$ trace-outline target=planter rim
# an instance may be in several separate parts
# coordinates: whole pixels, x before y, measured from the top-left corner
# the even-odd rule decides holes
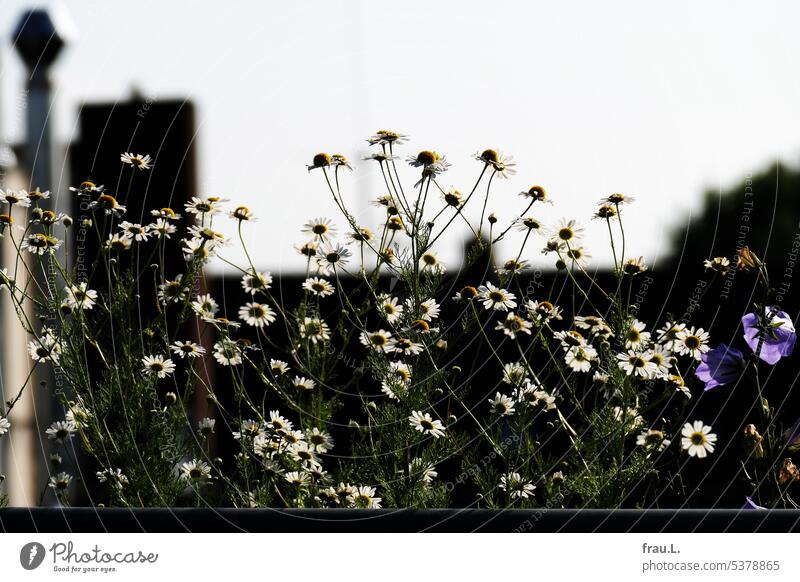
[[[285,509],[269,508],[247,509],[219,508],[83,508],[0,508],[0,531],[11,533],[150,533],[203,532],[370,533],[453,532],[514,533],[739,533],[750,532],[779,533],[800,531],[800,510],[688,509],[545,509],[390,509],[368,510],[344,509]]]

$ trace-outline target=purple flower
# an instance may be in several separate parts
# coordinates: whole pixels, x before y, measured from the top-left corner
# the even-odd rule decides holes
[[[744,367],[744,360],[742,352],[723,343],[715,348],[701,355],[701,362],[697,367],[695,373],[698,378],[704,382],[706,391],[711,389],[737,380]]]
[[[796,334],[794,326],[788,314],[773,307],[767,307],[766,328],[763,333],[759,324],[759,317],[754,313],[750,313],[741,318],[745,330],[744,339],[753,352],[760,351],[756,355],[768,364],[773,365],[779,361],[781,357],[788,356],[792,353],[796,339]]]
[[[746,501],[744,505],[741,509],[745,510],[750,509],[756,509],[763,510],[767,508],[760,506],[755,503],[751,497],[747,496]]]

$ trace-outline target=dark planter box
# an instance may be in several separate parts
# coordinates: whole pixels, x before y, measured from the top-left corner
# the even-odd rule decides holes
[[[511,510],[442,509],[436,510],[396,509],[366,510],[331,509],[222,509],[164,508],[139,509],[53,508],[6,508],[0,510],[0,532],[71,533],[96,532],[412,532],[642,532],[800,532],[800,510],[569,510],[565,509]]]

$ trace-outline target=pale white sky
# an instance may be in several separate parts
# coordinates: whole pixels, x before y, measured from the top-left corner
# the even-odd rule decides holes
[[[800,6],[794,2],[673,2],[663,6],[638,1],[572,2],[373,1],[223,2],[139,0],[135,3],[81,0],[66,5],[80,36],[57,64],[59,135],[68,140],[80,102],[125,98],[133,86],[154,97],[188,96],[199,106],[201,194],[221,194],[250,206],[261,219],[250,235],[259,264],[277,271],[300,265],[290,245],[301,240],[298,227],[310,217],[332,216],[343,226],[319,176],[304,169],[316,151],[337,151],[356,159],[367,151],[363,139],[381,127],[412,135],[406,150],[436,149],[454,164],[440,182],[467,190],[481,166],[469,156],[484,147],[496,147],[516,157],[518,173],[512,180],[498,183],[489,207],[505,219],[525,206],[515,193],[535,183],[545,185],[556,204],[537,213],[545,222],[571,216],[588,226],[587,245],[600,263],[607,256],[603,225],[589,221],[596,199],[616,190],[638,198],[627,211],[630,249],[651,259],[666,248],[669,227],[684,223],[698,206],[703,188],[721,188],[779,158],[793,165],[800,150],[800,37],[796,32]],[[9,47],[9,33],[19,12],[35,2],[0,0],[4,20],[2,62],[3,133],[19,140],[18,96],[22,86],[21,65]],[[372,227],[380,214],[365,201],[383,192],[374,166],[364,163],[344,182],[365,223]],[[444,259],[458,257],[456,236],[441,248]],[[523,256],[541,262],[539,240]]]

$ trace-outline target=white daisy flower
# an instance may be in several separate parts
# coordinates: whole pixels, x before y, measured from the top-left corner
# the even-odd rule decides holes
[[[268,424],[276,431],[280,432],[284,432],[293,430],[293,423],[287,419],[282,416],[277,410],[272,410],[269,414],[270,418]]]
[[[670,357],[670,355],[662,345],[656,344],[647,352],[648,359],[658,367],[656,376],[660,377],[664,377],[668,375],[674,359]]]
[[[71,475],[65,472],[61,472],[56,475],[50,477],[47,485],[59,495],[63,495],[71,483],[73,479]]]
[[[509,397],[498,392],[497,392],[494,398],[489,399],[488,401],[491,405],[491,412],[500,416],[511,416],[515,412],[514,401]]]
[[[504,364],[502,381],[513,386],[517,386],[523,383],[527,377],[527,368],[523,365],[519,363],[509,363]]]
[[[711,433],[712,427],[703,423],[703,421],[697,420],[692,423],[686,423],[681,431],[682,436],[681,441],[682,448],[687,451],[690,456],[695,456],[699,458],[705,458],[708,453],[713,453],[715,449],[715,444],[717,440],[717,434]]]
[[[142,358],[143,368],[144,372],[149,373],[156,374],[158,378],[164,378],[173,373],[175,369],[175,365],[171,359],[166,359],[161,355],[150,355]]]
[[[150,234],[149,231],[149,227],[138,224],[131,223],[127,221],[123,221],[119,226],[120,231],[122,232],[122,236],[129,239],[138,242],[142,242],[146,241]]]
[[[431,298],[421,302],[419,306],[419,310],[421,315],[421,319],[429,322],[439,317],[440,309],[439,305],[435,300]]]
[[[389,323],[393,324],[402,316],[404,309],[403,305],[398,304],[398,298],[385,295],[379,296],[378,310]]]
[[[61,443],[64,443],[73,437],[77,429],[75,424],[66,420],[54,421],[46,431],[45,431],[49,439],[51,439]]]
[[[171,347],[171,351],[179,357],[191,359],[199,357],[205,353],[205,348],[194,342],[190,341],[182,342],[184,341],[175,341]]]
[[[215,343],[213,355],[215,359],[220,365],[229,366],[239,365],[243,362],[241,352],[235,342],[228,339],[224,339]]]
[[[207,215],[212,216],[222,212],[222,203],[226,201],[225,199],[214,197],[203,199],[196,197],[192,197],[190,201],[184,205],[187,213],[200,216]]]
[[[217,303],[210,294],[203,294],[196,297],[196,298],[191,304],[192,309],[199,315],[202,317],[213,318],[217,313],[219,308]]]
[[[434,465],[425,461],[420,458],[413,458],[409,464],[409,474],[413,477],[418,477],[422,479],[423,483],[430,484],[438,475]]]
[[[290,484],[296,487],[302,488],[308,486],[310,483],[310,476],[305,472],[291,471],[293,472],[288,472],[284,475],[284,479]]]
[[[62,344],[49,335],[45,335],[38,339],[30,340],[28,344],[28,352],[32,360],[36,362],[51,362],[55,364],[59,363],[61,352],[62,354]]]
[[[637,437],[636,444],[642,447],[655,450],[658,452],[664,451],[671,443],[671,441],[667,439],[662,431],[654,429],[649,429],[640,433]]]
[[[305,436],[306,440],[312,449],[321,454],[326,453],[333,448],[334,444],[332,436],[327,432],[315,427],[305,432]]]
[[[96,291],[87,288],[87,282],[82,282],[78,285],[72,285],[67,288],[67,303],[74,309],[80,308],[81,309],[88,310],[92,309],[95,304],[98,295]]]
[[[4,434],[8,433],[11,427],[11,422],[4,416],[0,415],[0,436],[4,435]]]
[[[503,331],[505,335],[506,335],[512,339],[516,339],[518,333],[524,333],[530,335],[531,331],[532,323],[520,317],[515,313],[509,312],[505,320],[499,321],[494,329]]]
[[[316,296],[321,297],[326,297],[334,294],[335,290],[334,286],[324,278],[318,277],[312,277],[305,280],[302,285],[302,288]]]
[[[148,228],[151,234],[153,234],[159,238],[163,238],[167,239],[172,237],[170,235],[176,233],[177,227],[164,218],[158,218],[155,223],[148,225]]]
[[[381,507],[382,498],[375,496],[377,490],[373,487],[363,486],[358,486],[352,494],[351,497],[351,506],[356,508],[365,509],[377,509]]]
[[[120,155],[120,159],[122,163],[129,165],[138,170],[148,170],[152,168],[152,163],[153,161],[150,155],[135,154],[127,152]]]
[[[270,359],[270,369],[273,374],[277,376],[285,374],[289,369],[289,365],[284,361],[276,359]]]
[[[656,332],[656,341],[662,345],[668,352],[676,351],[677,347],[681,342],[677,335],[686,328],[686,324],[668,321],[665,325]]]
[[[394,350],[391,343],[392,337],[391,333],[381,329],[374,332],[362,332],[360,335],[360,342],[366,347],[379,352],[390,352]]]
[[[591,371],[592,362],[597,359],[597,351],[589,344],[584,346],[576,346],[569,349],[565,355],[565,362],[573,371],[585,373]]]
[[[198,431],[200,435],[204,437],[208,437],[214,433],[216,420],[212,418],[205,417],[198,422]]]
[[[539,324],[547,323],[550,319],[558,320],[562,320],[562,310],[548,301],[538,301],[528,300],[525,305],[526,310],[533,321]]]
[[[650,361],[648,353],[629,351],[626,353],[619,353],[616,357],[620,368],[625,371],[626,375],[644,378],[654,378],[658,371],[658,367],[654,362]]]
[[[253,295],[259,292],[264,292],[271,288],[273,281],[272,275],[268,272],[249,272],[242,277],[241,284],[245,292]]]
[[[182,274],[180,274],[173,280],[167,280],[159,286],[159,298],[162,302],[167,303],[173,302],[176,303],[183,301],[188,295],[189,289],[182,284]]]
[[[239,318],[251,326],[262,328],[275,321],[276,317],[276,313],[267,305],[254,302],[248,302],[239,309]]]
[[[119,233],[112,233],[108,238],[105,243],[106,248],[113,250],[120,251],[125,251],[130,249],[132,245],[132,239],[126,236]]]
[[[305,317],[299,328],[300,335],[302,338],[311,340],[315,345],[319,342],[324,342],[330,340],[330,330],[327,323],[316,317],[313,318]]]
[[[337,229],[333,224],[331,219],[322,217],[320,218],[313,219],[303,225],[301,229],[302,232],[311,234],[314,238],[324,243],[329,237],[333,237],[336,233]]]
[[[318,249],[317,254],[317,262],[318,266],[323,273],[335,272],[336,269],[344,267],[348,262],[351,252],[345,247],[341,245],[326,245]]]
[[[428,434],[436,438],[444,436],[445,432],[445,428],[441,421],[433,419],[429,413],[423,413],[420,411],[412,411],[412,415],[408,417],[408,419],[413,429],[424,434]]]
[[[494,286],[490,281],[484,285],[480,286],[478,290],[480,299],[486,310],[492,309],[497,310],[507,311],[517,306],[515,295],[504,289]]]
[[[205,461],[194,459],[191,461],[185,462],[180,465],[180,476],[182,480],[189,482],[199,482],[211,476],[211,468]]]
[[[681,355],[691,355],[695,360],[700,361],[702,354],[708,352],[710,348],[708,347],[709,334],[701,328],[690,327],[692,328],[686,328],[677,333],[677,339],[675,351]]]
[[[578,226],[575,220],[560,219],[562,220],[550,230],[552,235],[560,244],[568,244],[572,246],[580,240],[584,229]]]
[[[296,389],[300,390],[307,391],[313,390],[316,386],[316,382],[314,380],[310,379],[300,376],[296,376],[293,381],[293,385]]]
[[[516,472],[513,472],[507,475],[502,475],[500,479],[499,488],[504,491],[508,491],[511,499],[528,498],[533,494],[535,487],[530,481],[523,479],[520,474]]]
[[[412,340],[405,338],[392,338],[390,345],[387,351],[391,351],[403,354],[404,355],[417,355],[423,351],[424,347],[422,344],[414,342]]]
[[[633,350],[642,350],[649,344],[651,335],[650,332],[644,331],[646,324],[636,319],[635,319],[624,333],[625,345],[626,349]]]
[[[31,203],[30,198],[25,190],[16,191],[10,190],[0,190],[0,203],[6,203],[10,205],[16,205],[20,207],[29,207]]]
[[[88,427],[92,414],[90,410],[80,403],[69,403],[69,410],[66,412],[65,417],[66,421],[73,424],[78,428],[84,428]]]

